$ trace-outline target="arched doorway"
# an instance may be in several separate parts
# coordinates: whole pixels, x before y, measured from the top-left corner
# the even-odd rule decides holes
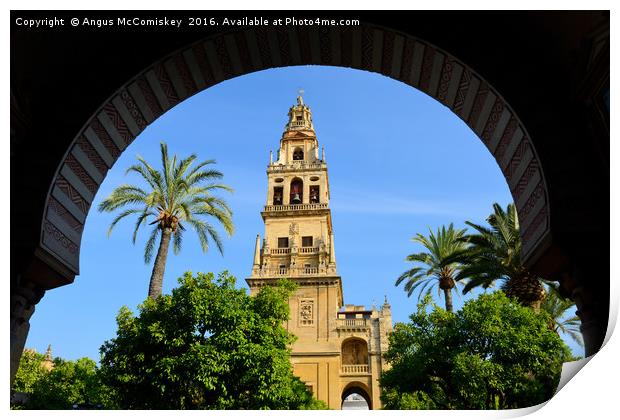
[[[61,148],[63,156],[53,177],[41,179],[49,188],[46,198],[39,197],[27,212],[39,216],[37,221],[22,229],[22,236],[37,238],[35,244],[20,246],[20,269],[11,275],[11,348],[12,372],[28,331],[28,320],[45,291],[72,282],[79,269],[79,256],[82,228],[92,200],[107,171],[130,142],[149,124],[166,111],[188,97],[223,80],[261,69],[299,64],[317,64],[342,66],[377,72],[419,89],[444,104],[472,128],[495,157],[503,172],[514,197],[522,224],[523,250],[527,263],[547,272],[562,273],[564,293],[577,300],[584,327],[587,355],[596,352],[602,343],[607,323],[608,289],[587,285],[597,280],[585,280],[585,269],[576,262],[584,253],[572,236],[567,243],[559,234],[551,238],[551,206],[548,183],[538,151],[539,146],[548,149],[546,165],[554,170],[557,194],[555,223],[561,226],[570,225],[576,209],[587,207],[587,195],[564,193],[575,185],[562,172],[563,165],[571,167],[566,159],[556,159],[553,147],[544,146],[545,138],[532,139],[513,107],[508,104],[494,87],[463,61],[431,43],[400,31],[364,23],[353,30],[308,28],[287,31],[259,28],[215,34],[159,59],[135,76],[119,82],[121,86],[88,118],[74,127],[77,133],[69,145],[66,139],[51,147]],[[27,106],[18,95],[11,95],[12,115],[16,120],[15,136],[30,141],[28,134],[28,117]],[[428,39],[439,43],[446,38],[427,30]],[[599,218],[586,216],[596,233]],[[588,271],[588,279],[604,278],[600,276]],[[553,129],[541,132],[562,137]],[[586,177],[577,184],[584,187],[589,184]],[[510,91],[510,83],[502,83],[502,88]],[[567,148],[557,147],[557,151],[566,154]],[[530,116],[534,124],[545,124]]]
[[[360,382],[351,382],[345,386],[342,392],[342,400],[341,409],[354,409],[361,410],[365,409],[372,410],[372,399],[366,385]]]

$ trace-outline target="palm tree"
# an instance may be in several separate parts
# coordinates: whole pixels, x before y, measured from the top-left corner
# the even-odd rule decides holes
[[[455,230],[451,223],[447,230],[444,225],[434,233],[429,229],[429,236],[426,237],[418,233],[412,240],[424,246],[428,252],[423,252],[407,256],[405,260],[420,264],[404,273],[396,280],[395,286],[399,285],[406,280],[404,288],[410,297],[415,289],[421,286],[418,296],[418,300],[425,289],[437,286],[444,292],[446,311],[453,312],[452,289],[456,287],[455,277],[459,270],[460,266],[458,262],[447,262],[453,255],[466,247],[466,243],[462,239],[467,229]]]
[[[163,279],[168,251],[171,237],[173,241],[173,250],[176,255],[181,249],[183,234],[187,224],[196,231],[204,253],[209,249],[209,237],[213,240],[220,253],[223,253],[222,241],[214,226],[201,217],[211,217],[221,224],[229,236],[233,233],[232,211],[224,200],[212,195],[213,191],[222,190],[233,192],[229,186],[213,182],[223,177],[221,172],[207,167],[216,161],[207,160],[190,168],[196,159],[194,154],[184,159],[178,160],[176,155],[169,159],[167,146],[163,141],[160,146],[161,150],[162,172],[156,170],[140,156],[137,157],[139,163],[128,168],[126,173],[134,172],[139,174],[149,186],[145,189],[137,186],[124,184],[118,187],[99,205],[99,211],[111,212],[129,206],[133,206],[119,213],[109,227],[108,236],[119,221],[130,215],[138,215],[132,239],[135,244],[139,228],[147,223],[147,218],[154,218],[148,225],[154,225],[145,246],[144,259],[146,264],[151,261],[157,238],[161,237],[149,285],[148,298],[157,299],[162,293]]]
[[[558,291],[557,287],[550,285],[547,292],[546,296],[541,305],[541,309],[546,312],[550,316],[549,323],[549,328],[560,335],[560,333],[568,335],[582,347],[584,345],[580,327],[581,322],[577,315],[567,316],[566,312],[575,307],[575,303],[568,299],[563,298]]]
[[[466,224],[476,230],[476,234],[467,235],[465,239],[471,246],[453,259],[464,265],[456,278],[460,279],[469,279],[463,290],[464,294],[476,287],[481,286],[485,288],[493,286],[496,280],[503,281],[501,287],[507,296],[515,298],[523,305],[538,311],[545,294],[542,283],[546,281],[531,273],[521,262],[521,240],[517,213],[514,204],[508,204],[506,211],[496,202],[493,206],[495,212],[487,218],[490,228],[467,221]]]

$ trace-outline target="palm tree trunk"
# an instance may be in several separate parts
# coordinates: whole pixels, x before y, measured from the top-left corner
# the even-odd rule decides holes
[[[453,305],[452,298],[451,289],[447,288],[448,289],[444,289],[445,301],[446,311],[451,312],[453,312]]]
[[[168,228],[164,228],[162,232],[160,243],[154,265],[149,285],[148,297],[154,300],[158,298],[162,294],[163,280],[170,241],[172,229]]]

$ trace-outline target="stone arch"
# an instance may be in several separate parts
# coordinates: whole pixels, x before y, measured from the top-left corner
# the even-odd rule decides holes
[[[303,161],[304,159],[304,152],[302,147],[296,147],[293,151],[292,159],[295,161]]]
[[[363,397],[366,401],[369,409],[371,410],[373,409],[370,389],[368,388],[367,384],[358,381],[354,381],[346,384],[343,388],[341,396],[341,405],[348,396],[355,393]]]
[[[172,53],[148,67],[126,83],[107,99],[83,126],[75,137],[58,167],[48,193],[41,223],[40,247],[59,260],[50,262],[71,281],[79,271],[79,254],[83,226],[92,201],[108,170],[128,145],[155,119],[185,99],[224,80],[259,70],[294,65],[311,64],[347,67],[379,73],[418,89],[439,101],[465,122],[478,136],[495,158],[505,177],[515,202],[522,228],[523,254],[526,261],[545,244],[550,232],[548,191],[542,168],[527,131],[514,111],[496,90],[475,71],[457,58],[426,41],[383,27],[364,24],[353,29],[307,27],[294,29],[257,27],[213,35]]]
[[[291,180],[290,185],[290,191],[289,204],[300,204],[303,202],[304,188],[304,184],[302,178],[296,177]],[[299,200],[297,201],[294,200]]]

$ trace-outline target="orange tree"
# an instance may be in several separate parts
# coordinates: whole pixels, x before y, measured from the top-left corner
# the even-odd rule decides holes
[[[117,317],[118,329],[116,337],[104,343],[102,347],[101,372],[104,383],[114,389],[118,405],[125,409],[287,409],[325,408],[324,404],[314,399],[303,383],[292,372],[289,347],[294,337],[282,326],[289,316],[288,297],[294,288],[294,283],[282,281],[278,287],[264,287],[256,296],[247,296],[245,289],[235,289],[235,278],[224,272],[216,280],[212,274],[186,275],[179,279],[179,287],[155,300],[147,299],[139,308],[138,317],[123,307]]]
[[[429,296],[418,306],[418,310],[410,317],[411,323],[397,323],[390,337],[389,348],[385,356],[392,367],[381,375],[380,382],[383,389],[381,397],[386,409],[499,409],[522,408],[542,403],[553,396],[560,378],[562,363],[572,359],[570,351],[557,334],[548,328],[548,317],[546,313],[536,313],[498,291],[492,294],[485,294],[464,304],[463,309],[451,314],[435,305],[432,313],[425,310],[431,301]]]

